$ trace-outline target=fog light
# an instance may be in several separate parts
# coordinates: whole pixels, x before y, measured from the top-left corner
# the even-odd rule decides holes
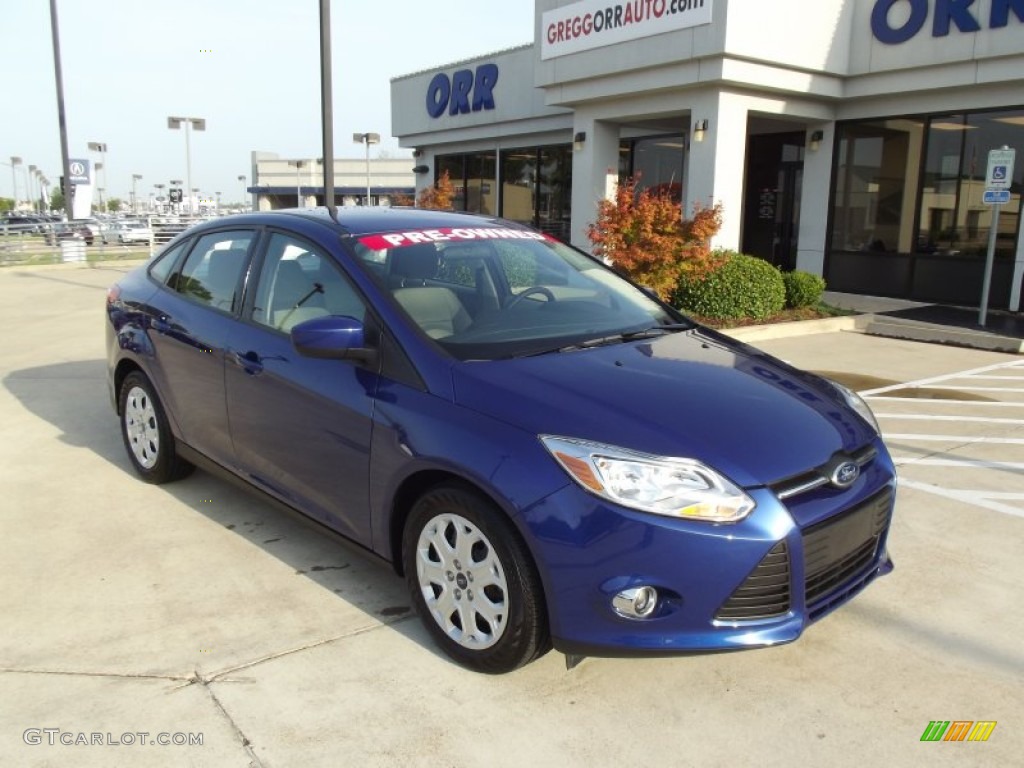
[[[621,616],[633,619],[641,619],[650,617],[657,606],[658,598],[658,591],[652,586],[642,586],[623,590],[614,596],[612,600],[613,609]]]

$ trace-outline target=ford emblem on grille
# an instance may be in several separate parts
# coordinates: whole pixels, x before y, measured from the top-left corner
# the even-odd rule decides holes
[[[860,468],[856,463],[849,461],[845,461],[836,466],[831,475],[830,480],[833,485],[839,488],[846,488],[852,485],[860,475]]]

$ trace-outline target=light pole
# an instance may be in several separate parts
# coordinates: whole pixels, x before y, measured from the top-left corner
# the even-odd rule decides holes
[[[237,177],[239,182],[241,182],[242,192],[241,202],[243,207],[242,208],[242,212],[246,211],[250,207],[246,203],[246,185],[245,183],[246,179],[246,175],[240,175]]]
[[[300,171],[306,165],[306,161],[302,160],[298,160],[294,161],[288,161],[288,165],[294,165],[296,169],[296,189],[297,201],[296,206],[297,208],[302,207]]]
[[[376,133],[353,133],[353,142],[358,143],[365,144],[366,170],[366,185],[367,189],[366,198],[366,207],[371,204],[370,164],[369,159],[369,148],[371,144],[376,144],[380,142],[380,135]]]
[[[199,188],[191,188],[190,207],[190,212],[195,215],[199,207]]]
[[[102,213],[104,209],[103,193],[105,189],[105,186],[98,186],[97,189],[99,196],[99,208]],[[100,171],[104,170],[104,164],[101,162],[97,162],[95,166],[97,173],[97,181],[99,177],[98,175]],[[104,176],[105,178],[105,171]]]
[[[186,176],[188,187],[191,190],[191,166],[190,143],[190,130],[205,131],[207,121],[203,118],[191,117],[167,117],[168,128],[172,130],[180,129],[181,125],[185,124],[186,152]],[[190,213],[194,213],[194,203],[190,199]]]
[[[42,210],[49,214],[50,210],[49,181],[41,171],[37,171],[38,176],[37,176],[40,188],[40,206]]]
[[[37,199],[34,193],[34,188],[32,184],[32,180],[35,176],[37,172],[37,166],[33,165],[28,165],[26,178],[27,182],[27,193],[34,213],[38,213]]]
[[[12,156],[10,157],[12,173],[12,184],[13,206],[12,210],[17,210],[18,199],[17,192],[16,167],[22,163],[22,157]]]
[[[138,213],[137,205],[136,186],[136,182],[143,178],[141,174],[132,174],[132,210],[134,214]]]
[[[153,185],[157,192],[156,198],[157,208],[162,207],[162,202],[160,198],[164,197],[163,196],[162,191],[166,185],[158,183]]]
[[[220,212],[221,196],[221,192],[220,191],[215,192],[216,200],[216,206],[215,211],[219,216]]]

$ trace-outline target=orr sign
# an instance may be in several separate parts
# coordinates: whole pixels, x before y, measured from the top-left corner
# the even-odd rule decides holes
[[[584,0],[543,13],[541,32],[541,59],[543,60],[663,33],[712,23],[712,0]]]
[[[943,37],[948,35],[954,26],[961,33],[977,32],[982,29],[981,22],[987,22],[988,28],[995,29],[1008,26],[1011,13],[1016,17],[1018,22],[1024,22],[1024,0],[991,0],[987,19],[982,16],[975,7],[975,0],[876,0],[871,13],[871,31],[876,39],[885,44],[899,44],[914,38],[924,27],[931,16],[931,37]]]

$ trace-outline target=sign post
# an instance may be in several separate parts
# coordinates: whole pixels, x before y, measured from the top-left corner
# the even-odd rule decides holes
[[[985,326],[986,320],[1001,205],[1009,201],[1009,195],[1012,182],[1015,157],[1015,150],[1005,146],[998,150],[989,150],[985,190],[982,201],[993,206],[979,311],[978,325]]]

